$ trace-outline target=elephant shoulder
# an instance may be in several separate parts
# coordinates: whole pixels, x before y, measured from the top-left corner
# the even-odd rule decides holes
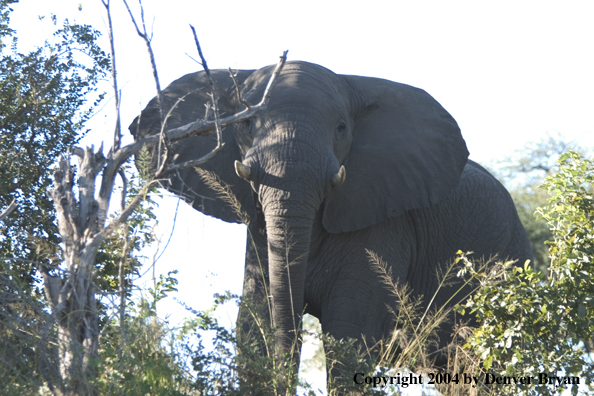
[[[500,181],[495,178],[489,171],[479,164],[469,159],[462,173],[460,184],[462,188],[471,188],[490,189],[490,188],[507,191]]]
[[[462,173],[459,185],[454,196],[459,205],[466,211],[474,209],[475,214],[479,213],[484,216],[492,215],[505,216],[508,218],[513,218],[517,217],[515,205],[510,194],[500,181],[482,166],[469,159]]]
[[[476,257],[489,257],[496,254],[503,259],[518,259],[521,264],[527,259],[533,260],[532,248],[517,212],[515,204],[510,194],[500,181],[480,165],[473,161],[469,160],[462,174],[461,180],[451,202],[455,208],[453,212],[455,216],[450,218],[466,239],[457,242],[454,248],[474,252]]]

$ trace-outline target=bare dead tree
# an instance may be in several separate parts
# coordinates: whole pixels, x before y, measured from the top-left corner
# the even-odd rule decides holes
[[[222,148],[221,132],[223,128],[251,118],[264,108],[269,100],[272,87],[286,60],[286,50],[283,54],[270,80],[260,103],[250,106],[241,112],[222,119],[218,116],[217,98],[212,94],[212,104],[215,114],[214,120],[201,119],[178,128],[166,130],[165,124],[169,114],[161,116],[161,134],[140,139],[134,143],[121,147],[120,106],[115,67],[114,39],[109,0],[101,0],[107,12],[109,24],[109,37],[112,53],[112,77],[116,100],[116,125],[114,133],[114,145],[104,157],[102,145],[96,152],[93,146],[85,149],[74,147],[58,159],[58,167],[54,174],[53,190],[47,191],[54,203],[64,250],[61,276],[54,274],[47,268],[40,268],[44,281],[45,292],[51,308],[51,318],[44,333],[47,337],[52,320],[57,324],[59,360],[59,375],[43,373],[49,389],[56,395],[93,395],[97,393],[89,380],[94,376],[92,361],[98,357],[99,338],[96,294],[101,292],[93,280],[97,253],[101,244],[113,231],[122,226],[151,190],[165,174],[204,163],[214,157]],[[165,150],[155,178],[144,185],[140,192],[125,205],[127,198],[127,181],[122,171],[122,165],[145,146],[153,147],[163,145]],[[180,164],[172,164],[167,151],[167,144],[194,136],[207,136],[216,131],[220,142],[213,151],[200,158]],[[144,22],[144,15],[140,0],[143,32],[139,28],[125,0],[124,1],[139,35],[145,40],[150,55],[158,98],[161,94],[153,53]],[[123,185],[120,210],[113,220],[107,222],[110,203],[118,174],[122,176]],[[120,286],[119,318],[123,321],[125,290]],[[119,270],[119,280],[123,284],[124,264],[122,259]],[[71,161],[73,156],[78,157],[77,178]],[[205,72],[209,74],[205,61],[203,61]],[[195,35],[199,52],[203,60],[198,41]],[[41,342],[48,341],[42,337]]]

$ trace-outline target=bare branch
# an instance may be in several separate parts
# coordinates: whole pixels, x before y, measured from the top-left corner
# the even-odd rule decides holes
[[[54,174],[54,190],[48,193],[54,202],[54,206],[56,210],[56,214],[59,220],[58,225],[59,231],[66,246],[74,245],[80,236],[76,221],[78,217],[75,211],[76,203],[72,192],[73,182],[73,173],[70,167],[69,154],[60,158],[57,169]]]
[[[129,231],[127,225],[124,228],[124,243],[122,255],[119,262],[119,272],[118,276],[119,280],[120,293],[119,310],[119,316],[121,336],[122,344],[125,343],[126,336],[125,329],[125,317],[126,297],[127,289],[125,280],[126,276],[126,270],[125,266],[127,259],[129,248]],[[121,359],[121,353],[122,349],[121,346],[118,350],[118,355]]]
[[[4,220],[17,206],[16,200],[14,197],[13,199],[9,206],[1,213],[0,214],[0,221],[4,221]]]
[[[242,97],[237,81],[234,74],[231,69],[230,67],[229,69],[229,73],[234,83],[238,100],[241,103],[249,110],[250,106],[248,102]]]
[[[109,225],[105,227],[98,233],[94,237],[92,241],[89,245],[91,247],[98,247],[103,241],[106,238],[118,227],[125,222],[132,213],[141,202],[145,199],[146,195],[150,189],[155,184],[159,182],[159,180],[154,180],[146,184],[140,193],[139,192],[127,206]]]
[[[51,268],[52,266],[38,261],[26,259],[24,259],[16,257],[0,257],[0,260],[5,261],[10,261],[24,263],[29,264],[33,264],[40,267],[49,267]]]
[[[47,300],[50,302],[52,308],[59,304],[59,292],[63,286],[61,277],[50,275],[48,271],[45,269],[41,271],[44,282],[44,288],[46,295]]]
[[[186,52],[184,54],[190,58],[190,59],[199,64],[201,64],[201,62],[200,62],[195,59],[190,55]]]
[[[139,1],[143,31],[141,31],[130,9],[126,0],[123,1],[126,7],[138,34],[144,41],[148,51],[155,84],[157,93],[157,98],[161,123],[164,126],[164,112],[163,108],[164,104],[155,60],[154,53],[152,49],[151,40],[146,30],[146,26],[144,20],[144,9],[141,0]],[[158,155],[158,169],[162,168],[162,163],[166,163],[169,157],[170,147],[166,134],[162,133],[160,137],[159,146],[157,151]],[[163,149],[163,154],[160,153]]]
[[[85,150],[79,147],[71,147],[69,150],[71,153],[77,156],[81,159],[83,159],[85,154]]]
[[[167,168],[167,172],[177,171],[191,167],[195,167],[203,164],[207,162],[213,158],[221,151],[225,144],[220,144],[222,145],[216,147],[208,153],[201,157],[200,158],[184,162],[184,163],[172,165]]]
[[[121,169],[117,172],[122,180],[122,185],[123,183],[122,189],[120,207],[122,211],[125,209],[125,204],[127,196],[127,190],[128,182],[127,178],[123,169]]]
[[[120,148],[122,135],[121,134],[120,103],[120,92],[118,89],[117,79],[116,58],[114,43],[113,28],[110,5],[110,0],[101,0],[106,10],[108,22],[108,31],[111,55],[111,63],[112,79],[114,91],[116,114],[116,123],[114,133],[114,145],[112,149],[116,150]]]
[[[267,92],[264,94],[260,103],[245,110],[220,120],[219,124],[221,129],[244,121],[253,117],[266,107],[272,89],[274,85],[274,78],[281,72],[286,60],[286,55],[287,51],[285,51],[267,85]],[[173,143],[193,136],[210,136],[216,129],[216,122],[204,119],[200,119],[196,121],[170,130],[165,132],[169,141]],[[141,139],[116,151],[113,156],[108,158],[108,162],[113,161],[114,167],[118,167],[132,155],[136,153],[145,145],[150,147],[159,144],[160,135],[152,135]],[[199,165],[214,157],[221,147],[196,160],[189,161],[183,164],[171,165],[167,168],[168,172]],[[104,170],[104,178],[107,176]]]
[[[288,50],[283,52],[283,53],[278,64],[277,65],[270,79],[263,95],[262,101],[258,105],[265,105],[268,101],[270,97],[276,78],[280,73],[286,61],[287,57]]]
[[[209,78],[209,82],[211,82],[211,88],[215,88],[214,87],[210,78],[210,71],[207,65],[207,63],[203,55],[196,32],[194,27],[191,24],[189,25],[193,33],[193,35],[198,52],[201,59],[202,63],[201,63],[206,73]]]
[[[161,124],[161,129],[159,135],[160,138],[159,143],[160,148],[160,143],[165,140],[170,144],[170,140],[166,133],[165,128],[167,122],[173,111],[178,105],[178,104],[184,100],[186,96],[190,95],[193,92],[190,92],[177,99],[176,103],[170,108]],[[160,167],[155,174],[155,178],[161,178],[166,171],[165,167],[169,161],[163,161],[160,166]],[[206,115],[205,118],[206,120]]]
[[[114,184],[115,180],[115,175],[118,171],[120,167],[129,157],[123,158],[119,161],[116,161],[108,155],[106,166],[103,168],[101,181],[101,185],[97,199],[98,205],[99,206],[97,216],[100,227],[104,224],[106,220]],[[127,146],[123,148],[129,147]],[[123,150],[121,149],[117,151]]]
[[[122,147],[122,141],[119,109],[121,98],[117,83],[113,30],[110,9],[110,0],[101,0],[108,14],[109,33],[112,61],[112,76],[115,93],[117,118],[114,136],[114,145],[104,157],[102,145],[96,153],[92,146],[85,149],[74,147],[58,160],[58,167],[54,174],[53,190],[47,192],[54,202],[59,231],[63,241],[63,265],[59,266],[66,273],[57,275],[40,265],[44,281],[46,296],[51,305],[51,317],[48,323],[57,324],[60,361],[55,375],[46,372],[43,377],[49,382],[52,376],[63,381],[78,376],[81,366],[85,376],[93,370],[87,363],[98,356],[98,328],[96,295],[101,291],[92,281],[98,249],[103,241],[120,226],[124,225],[124,249],[119,265],[119,314],[123,332],[126,291],[126,263],[131,247],[127,228],[125,223],[155,185],[161,181],[160,175],[202,163],[214,157],[223,148],[222,129],[253,117],[266,106],[276,78],[281,71],[286,59],[286,50],[271,77],[260,103],[254,106],[246,106],[246,110],[222,119],[219,113],[217,91],[193,28],[195,41],[212,91],[211,96],[212,105],[207,110],[207,114],[213,111],[214,120],[203,119],[171,130],[166,129],[167,120],[184,96],[179,99],[165,116],[163,95],[160,86],[150,37],[145,26],[143,3],[139,0],[142,28],[134,17],[128,5],[127,0],[123,0],[138,34],[145,42],[149,55],[156,87],[161,129],[159,134],[139,139],[135,143]],[[145,145],[156,147],[158,156],[157,177],[144,186],[140,192],[126,204],[129,184],[122,165]],[[194,136],[209,136],[215,130],[217,134],[217,147],[204,157],[176,165],[170,163],[170,143]],[[117,175],[121,177],[123,186],[120,204],[120,213],[108,224],[107,217]],[[74,169],[70,161],[71,153],[79,158],[77,191],[74,179]],[[45,326],[42,338],[41,354],[47,355],[44,348],[50,327]],[[68,389],[69,385],[59,385],[53,391],[60,392],[60,388]],[[0,220],[4,219],[10,211],[6,210],[0,215]],[[100,174],[101,182],[97,195],[97,178]],[[13,211],[14,200],[8,208]]]
[[[220,115],[218,105],[218,101],[219,99],[216,92],[214,81],[213,81],[205,59],[203,55],[195,29],[192,25],[190,25],[198,52],[200,57],[202,61],[202,65],[204,69],[208,79],[211,89],[211,97],[213,108],[215,121],[215,125],[217,137],[217,145],[214,151],[219,152],[222,148],[222,129],[220,123]]]
[[[140,30],[136,22],[136,20],[129,7],[126,0],[123,0],[129,14],[139,36],[143,37],[143,33]]]
[[[176,228],[176,222],[179,211],[179,207],[181,199],[182,198],[178,198],[174,215],[173,222],[173,223],[170,234],[166,243],[162,251],[161,251],[157,257],[156,255],[158,252],[158,248],[155,252],[155,254],[153,257],[153,267],[156,263],[165,252],[171,241],[174,232]],[[160,238],[158,241],[160,246]]]
[[[216,149],[218,149],[222,148],[222,129],[220,123],[220,117],[218,105],[218,98],[214,92],[214,90],[211,96],[213,104],[213,108],[215,117],[215,124],[217,139],[217,144]]]

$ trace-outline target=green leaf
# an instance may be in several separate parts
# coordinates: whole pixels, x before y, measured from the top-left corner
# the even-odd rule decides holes
[[[491,368],[493,361],[493,357],[492,355],[488,355],[483,362],[483,366],[485,370],[489,370]]]

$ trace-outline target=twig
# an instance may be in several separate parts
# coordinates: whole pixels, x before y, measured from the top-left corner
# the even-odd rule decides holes
[[[125,329],[126,331],[125,320],[126,297],[127,289],[125,279],[126,276],[125,265],[127,261],[127,257],[129,248],[129,231],[127,225],[124,228],[124,243],[122,255],[119,262],[119,273],[118,275],[120,292],[119,311],[120,330],[121,338],[121,345],[125,344],[126,340],[126,336]],[[121,358],[122,346],[118,350],[118,357]]]
[[[280,73],[286,61],[287,57],[288,50],[285,50],[280,58],[280,60],[275,69],[270,79],[263,95],[262,101],[258,105],[265,105],[268,101],[270,97],[276,78]]]
[[[120,293],[119,311],[120,333],[122,344],[125,343],[126,337],[125,315],[126,299],[127,288],[125,282],[125,275],[126,277],[125,266],[127,259],[129,244],[129,231],[127,226],[124,226],[124,243],[122,255],[119,262],[119,272],[118,277],[119,281]],[[122,213],[125,209],[125,205],[127,196],[128,181],[124,170],[120,169],[118,172],[122,181],[122,189],[120,205]],[[118,350],[118,357],[121,358],[122,349],[121,346]]]
[[[118,172],[122,181],[122,189],[120,205],[121,211],[125,211],[125,204],[127,196],[127,193],[128,181],[126,176],[124,170],[120,169]]]
[[[110,0],[101,0],[107,12],[108,25],[109,43],[110,43],[111,59],[112,79],[114,91],[116,114],[116,122],[114,134],[114,145],[112,150],[116,150],[120,148],[122,139],[121,130],[120,105],[120,97],[121,93],[118,89],[116,67],[116,56],[114,43],[113,29],[110,6]]]
[[[191,28],[197,49],[200,57],[202,61],[202,65],[207,76],[211,89],[211,99],[212,101],[215,120],[215,125],[217,137],[217,145],[215,149],[218,152],[222,147],[222,130],[220,124],[220,115],[218,105],[218,101],[219,99],[217,95],[214,82],[212,79],[206,60],[203,55],[197,35],[194,27],[190,23],[190,28]]]
[[[172,238],[175,229],[177,216],[178,214],[181,198],[178,198],[174,215],[172,228],[170,234],[166,243],[163,249],[159,255],[154,260],[155,265],[156,263],[165,252]]]
[[[268,83],[267,90],[260,103],[245,110],[239,113],[220,119],[220,128],[222,128],[242,122],[253,117],[265,108],[270,97],[270,93],[274,85],[274,78],[281,72],[286,59],[286,55],[287,51],[285,51]],[[201,119],[196,121],[164,132],[167,136],[169,142],[176,142],[194,136],[210,136],[216,129],[216,122]],[[157,145],[160,138],[157,134],[137,140],[136,142],[121,148],[114,153],[108,156],[108,163],[113,161],[113,165],[107,165],[117,168],[131,156],[136,153],[145,145],[149,147]],[[197,160],[193,160],[182,164],[170,165],[165,173],[189,167],[197,166],[199,163],[203,163],[214,157],[218,151],[209,153]]]
[[[144,9],[141,0],[139,1],[143,31],[139,28],[135,18],[130,9],[126,0],[123,0],[129,14],[138,34],[144,41],[146,45],[150,60],[157,93],[157,102],[158,102],[161,125],[164,125],[165,120],[164,115],[164,103],[157,70],[156,63],[151,43],[151,39],[147,33],[144,18]],[[170,153],[170,146],[165,133],[161,133],[157,153],[158,153],[157,168],[157,175],[163,172],[163,169],[168,161]],[[162,149],[164,153],[160,153]]]
[[[210,71],[207,65],[207,63],[203,55],[196,32],[194,27],[191,24],[189,25],[193,33],[193,35],[198,52],[201,59],[202,63],[201,63],[208,77],[210,78]],[[211,85],[211,89],[215,87]],[[211,83],[212,85],[212,80],[209,80]]]
[[[131,144],[114,151],[109,152],[107,158],[97,155],[95,157],[96,165],[94,169],[102,168],[102,180],[99,195],[97,200],[99,205],[98,216],[98,224],[103,226],[107,215],[114,182],[114,177],[121,165],[144,146],[154,146],[160,143],[161,135],[166,135],[168,142],[174,142],[194,136],[209,136],[217,127],[216,121],[198,120],[196,121],[167,131],[163,129],[162,134],[145,137]],[[281,71],[286,59],[286,51],[285,51],[268,83],[267,89],[260,103],[241,112],[219,120],[219,129],[230,126],[251,118],[264,109],[270,97],[270,93],[274,85],[275,78]],[[212,159],[222,148],[223,144],[204,156],[198,159],[179,164],[168,166],[163,174],[198,165]],[[137,196],[118,217],[119,221],[124,221],[131,212],[130,205],[134,204],[134,208],[141,200]],[[81,148],[73,148],[74,153],[82,156],[84,152]],[[68,173],[68,169],[63,169],[64,174]]]
[[[158,153],[164,138],[170,145],[170,141],[165,131],[166,124],[173,111],[178,105],[180,102],[184,101],[185,97],[191,94],[193,92],[189,92],[178,99],[175,103],[169,110],[161,123],[161,128],[159,134],[160,139],[159,144]],[[169,160],[162,162],[160,166],[154,176],[156,178],[162,178],[167,171],[164,167],[169,164]]]
[[[45,266],[49,266],[49,265],[42,263],[38,261],[33,260],[25,259],[14,257],[0,257],[0,260],[7,261],[21,262],[22,263],[40,265]]]
[[[190,160],[180,164],[171,165],[167,168],[167,172],[177,171],[191,167],[195,167],[203,164],[209,161],[217,155],[221,151],[224,146],[224,143],[219,145],[212,150],[208,153],[198,159]]]
[[[0,215],[0,221],[4,221],[4,220],[17,206],[16,200],[17,199],[13,198],[11,203],[10,204]]]
[[[233,80],[236,91],[237,97],[239,102],[243,104],[246,108],[247,110],[251,109],[249,104],[242,96],[236,79],[235,76],[232,71],[231,68],[228,68],[230,76]]]
[[[124,223],[140,203],[141,201],[145,199],[145,196],[153,185],[159,182],[159,180],[154,180],[146,184],[142,192],[138,193],[133,199],[127,206],[109,225],[105,227],[98,233],[94,236],[93,240],[89,245],[89,247],[98,247],[103,241],[106,238],[119,226]]]

